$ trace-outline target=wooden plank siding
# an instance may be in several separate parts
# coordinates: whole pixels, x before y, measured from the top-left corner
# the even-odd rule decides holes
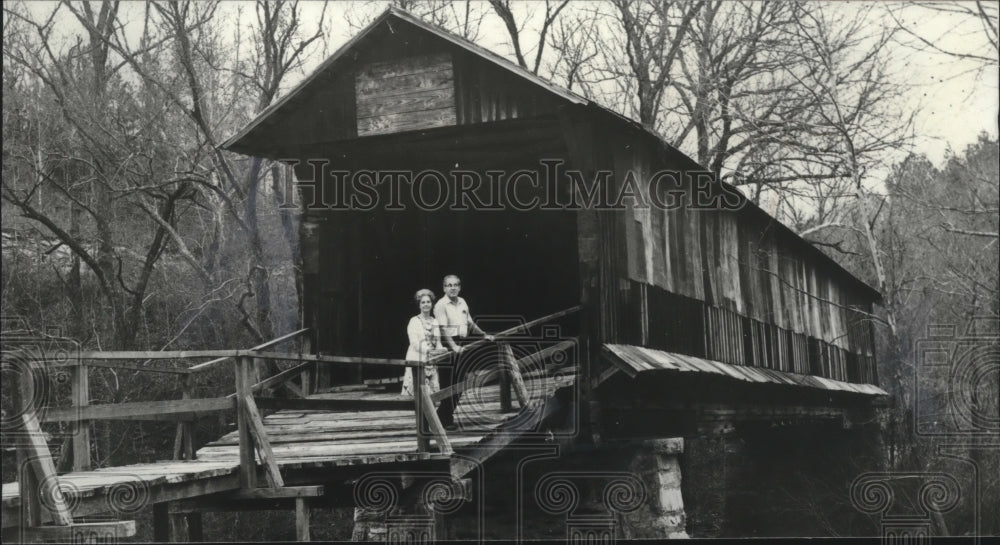
[[[300,157],[294,150],[298,146],[316,142],[326,142],[358,137],[354,85],[355,76],[353,70],[326,75],[312,87],[306,95],[301,97],[302,106],[292,109],[266,126],[273,140],[271,145],[286,158]]]
[[[228,143],[234,151],[280,160],[315,159],[337,156],[336,149],[339,144],[361,138],[394,133],[553,115],[567,100],[540,86],[481,58],[467,49],[408,23],[390,25],[384,21],[360,42],[354,44],[351,53],[339,54],[335,60],[310,77],[308,86],[293,92],[237,142]]]
[[[648,207],[627,201],[625,210],[577,210],[576,237],[580,287],[596,301],[594,341],[668,347],[681,353],[742,365],[825,376],[875,380],[872,330],[863,312],[870,311],[872,296],[815,251],[759,211]],[[273,137],[244,149],[297,150],[287,157],[330,159],[330,169],[403,168],[411,170],[457,164],[478,169],[507,168],[546,157],[567,158],[566,167],[581,170],[588,181],[600,170],[613,171],[612,199],[631,173],[641,193],[655,171],[696,169],[694,162],[669,149],[629,122],[591,104],[582,105],[495,63],[489,56],[411,24],[380,26],[318,77],[277,115],[260,126],[274,128]],[[312,345],[320,351],[345,353],[378,339],[361,339],[358,332],[366,329],[363,294],[375,280],[360,275],[375,247],[392,248],[388,227],[373,214],[312,209],[305,215],[301,229],[304,282],[303,322],[320,333]],[[686,174],[660,188],[692,203],[696,198],[693,181]],[[311,170],[302,163],[294,169],[299,180],[311,179]]]
[[[369,63],[360,67],[355,80],[355,91],[357,107],[357,136],[365,136],[454,125],[456,121],[454,71],[451,57],[448,53],[407,57]]]
[[[454,56],[456,73],[455,84],[455,102],[458,124],[463,125],[512,119],[536,117],[555,113],[561,101],[547,93],[495,66],[483,62],[470,53],[456,51]]]
[[[622,231],[618,246],[606,241],[602,246],[602,257],[612,258],[614,246],[625,249],[621,272],[628,280],[627,285],[614,287],[606,280],[601,288],[613,290],[602,302],[603,318],[610,339],[728,363],[825,377],[850,382],[875,383],[873,344],[865,312],[870,310],[870,302],[838,279],[819,260],[794,252],[790,236],[769,223],[742,211],[684,206],[667,209],[648,207],[626,199]],[[653,171],[670,166],[656,159],[656,152],[641,135],[618,135],[607,144],[612,146],[616,190],[631,176],[645,192]],[[682,193],[689,203],[694,202],[694,183],[686,176],[678,185],[661,184],[661,189]],[[622,308],[615,308],[612,294],[623,294]]]

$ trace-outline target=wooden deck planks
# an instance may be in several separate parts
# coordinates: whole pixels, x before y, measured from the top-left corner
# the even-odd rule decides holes
[[[278,464],[284,468],[287,461],[305,458],[318,460],[328,458],[332,461],[350,456],[398,452],[402,453],[416,448],[416,438],[413,432],[412,413],[405,411],[372,411],[361,413],[281,411],[263,419]],[[482,440],[484,436],[515,415],[500,413],[499,390],[498,385],[490,385],[466,394],[456,410],[456,418],[459,425],[468,432],[474,431],[479,433],[448,434],[455,447],[472,445]],[[227,460],[235,456],[237,438],[233,432],[198,450],[198,458],[204,460]],[[349,400],[399,400],[399,394],[368,391],[318,393],[310,398]],[[542,399],[556,388],[570,383],[570,377],[548,378],[525,379],[526,389],[533,399]]]
[[[236,471],[236,464],[227,462],[212,462],[193,461],[189,462],[166,462],[107,468],[89,471],[68,473],[59,476],[60,486],[64,493],[77,500],[125,490],[147,492],[154,487],[195,481],[232,474]],[[15,483],[3,483],[2,499],[5,509],[19,503],[19,486]]]
[[[262,419],[263,427],[271,442],[275,461],[282,470],[401,463],[434,459],[449,459],[449,455],[417,452],[412,411],[338,412],[289,410],[277,412]],[[235,431],[199,449],[196,460],[165,461],[69,473],[59,476],[60,485],[73,501],[108,495],[123,487],[149,491],[161,487],[232,475],[238,471],[239,457]],[[459,452],[476,447],[493,436],[495,429],[518,415],[512,413],[500,414],[499,385],[493,384],[466,393],[456,410],[456,419],[461,431],[448,433],[448,442]],[[574,376],[524,378],[525,386],[532,401],[544,399],[558,388],[572,384]],[[321,393],[310,397],[325,399],[399,400],[399,394],[363,390],[357,391]],[[2,500],[5,511],[20,502],[18,482],[2,484]],[[432,439],[432,447],[437,449],[437,443]]]

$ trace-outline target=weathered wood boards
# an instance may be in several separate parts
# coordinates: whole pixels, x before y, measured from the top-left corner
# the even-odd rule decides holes
[[[339,412],[288,410],[267,416],[257,425],[248,417],[246,427],[257,427],[250,434],[267,438],[271,453],[264,456],[273,459],[282,470],[301,468],[327,469],[348,466],[359,466],[359,472],[367,464],[406,463],[443,456],[437,453],[417,453],[412,409],[397,411]],[[238,476],[240,455],[237,443],[222,437],[218,442],[200,449],[196,461],[170,461],[69,473],[58,478],[74,514],[92,514],[106,511],[109,497],[125,491],[140,491],[135,501],[141,503],[170,501],[236,490],[240,485]],[[493,434],[495,428],[514,417],[519,423],[523,418],[499,414],[499,393],[496,385],[487,385],[466,396],[456,410],[456,419],[462,430],[446,436],[443,429],[432,424],[433,442],[444,451],[456,450],[487,458],[514,438],[513,433]],[[571,385],[573,376],[523,378],[532,402],[547,398],[555,389]],[[16,525],[18,517],[6,515],[18,512],[18,483],[4,483],[3,490],[4,527]],[[311,488],[276,488],[265,491],[244,492],[251,495],[290,496],[315,493]],[[321,394],[317,397],[359,397],[381,399],[399,396],[362,391]],[[306,535],[308,505],[301,505],[300,536]],[[241,389],[246,396],[250,385],[246,381]],[[425,392],[425,404],[430,405],[429,392]],[[358,437],[356,433],[369,433],[369,437]]]
[[[117,521],[86,523],[79,523],[63,526],[43,526],[28,528],[13,528],[5,529],[3,536],[4,542],[21,543],[117,543],[136,534],[135,521]]]
[[[98,420],[189,420],[198,416],[213,412],[230,410],[235,407],[235,400],[230,398],[206,398],[202,399],[188,399],[93,405],[65,408],[47,408],[42,411],[42,422]]]
[[[419,405],[420,416],[418,422],[421,418],[426,421],[437,444],[441,454],[451,454],[453,450],[444,428],[435,410],[434,404],[431,398],[431,392],[429,386],[425,384],[420,384],[418,394],[421,401]],[[426,446],[422,446],[422,450],[427,450]]]
[[[274,489],[284,487],[284,482],[279,469],[265,429],[259,412],[252,396],[244,395],[242,402],[243,409],[247,412],[247,420],[257,453],[265,468],[265,473],[269,486]]]
[[[72,524],[73,520],[65,498],[60,489],[54,465],[48,448],[36,417],[32,410],[21,416],[24,432],[28,445],[22,448],[25,452],[29,468],[19,468],[24,475],[23,469],[27,469],[33,473],[33,480],[38,486],[38,495],[42,504],[47,507],[56,523],[60,525],[67,525]],[[34,492],[27,487],[21,491],[23,497]],[[25,456],[21,456],[19,462],[23,462]]]
[[[355,83],[357,111],[357,134],[363,136],[431,128],[456,124],[454,71],[450,53],[402,58],[370,63],[361,67],[357,73]]]
[[[282,468],[292,460],[311,458],[345,459],[380,454],[411,452],[417,447],[412,407],[408,410],[336,412],[288,410],[273,414],[261,420],[276,460]],[[456,411],[457,420],[465,434],[446,436],[444,430],[431,422],[431,431],[438,449],[448,445],[453,448],[475,444],[493,429],[512,415],[500,415],[498,386],[494,384],[483,387],[464,397]],[[207,445],[198,451],[198,460],[235,460],[238,453],[238,436],[233,432]],[[567,385],[572,377],[565,376],[557,378],[525,378],[525,393],[533,400],[544,398],[556,388]],[[337,398],[341,401],[351,401],[347,398],[381,400],[399,400],[398,394],[385,394],[366,391],[319,394],[313,398]],[[432,401],[425,399],[425,405],[432,406]]]
[[[624,202],[626,209],[619,222],[625,231],[621,240],[628,252],[624,274],[631,282],[604,296],[615,301],[617,296],[629,301],[628,321],[637,325],[623,336],[610,334],[621,329],[605,327],[606,340],[651,346],[738,365],[747,365],[789,372],[814,374],[842,381],[874,382],[874,352],[864,313],[871,308],[871,293],[781,226],[758,211],[726,205],[722,189],[708,176],[699,182],[695,171],[683,172],[683,168],[697,168],[691,161],[673,164],[642,135],[620,133],[608,141],[612,149],[616,188],[631,183],[642,196]],[[661,290],[684,298],[693,305],[671,305],[667,310],[656,308],[666,302],[653,291]],[[702,340],[701,345],[681,346],[680,338],[695,335]],[[654,192],[665,206],[657,206],[647,197]],[[671,315],[684,315],[682,323],[672,324]],[[651,181],[669,170],[674,175]]]
[[[70,505],[73,516],[84,516],[112,511],[128,515],[150,503],[166,501],[235,489],[240,485],[235,475],[237,464],[230,462],[183,461],[142,464],[69,473],[59,476],[58,483],[66,503]],[[4,528],[18,525],[19,497],[19,483],[4,483],[2,488],[3,524]],[[46,513],[42,521],[51,519],[51,515]]]

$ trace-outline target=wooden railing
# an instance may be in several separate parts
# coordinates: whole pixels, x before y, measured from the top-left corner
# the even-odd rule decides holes
[[[174,459],[195,459],[194,421],[199,416],[236,409],[239,450],[239,476],[242,489],[258,488],[256,455],[261,461],[267,486],[274,490],[285,486],[264,427],[262,410],[302,409],[309,410],[415,410],[417,452],[430,452],[432,437],[441,455],[453,452],[448,436],[435,411],[435,402],[473,387],[472,377],[439,392],[433,392],[425,382],[423,367],[443,364],[456,354],[446,353],[424,362],[395,359],[312,354],[305,328],[245,350],[121,351],[96,351],[79,353],[73,360],[59,363],[46,362],[47,366],[71,367],[71,408],[45,407],[38,413],[25,402],[23,422],[28,435],[37,439],[25,452],[18,451],[19,457],[33,462],[19,476],[22,505],[40,505],[39,488],[31,483],[46,483],[58,487],[58,480],[49,449],[42,436],[39,423],[70,422],[74,429],[71,441],[74,471],[85,471],[91,468],[89,422],[102,420],[141,421],[172,421],[177,423],[174,447]],[[378,400],[308,399],[316,384],[315,377],[320,365],[354,365],[359,364],[412,368],[416,395],[412,399]],[[177,376],[181,383],[181,399],[110,404],[90,404],[90,368],[124,369]],[[577,306],[495,333],[494,339],[500,354],[501,390],[512,387],[521,408],[528,406],[529,396],[520,372],[525,365],[543,360],[574,345],[574,340],[564,341],[517,360],[508,341],[517,334],[582,310],[582,306]],[[233,365],[235,392],[224,397],[194,398],[194,386],[196,377],[227,363]],[[72,518],[57,490],[47,493],[47,504],[57,508],[53,517],[58,524],[72,524]],[[258,370],[267,360],[298,362],[294,366],[265,379],[258,378]],[[304,340],[297,353],[273,352],[273,347],[300,337]],[[188,367],[148,365],[150,361],[177,361],[211,358]],[[267,393],[282,386],[298,397],[275,397]],[[491,343],[484,339],[466,346],[471,349]],[[43,367],[35,362],[30,373],[43,372]],[[39,526],[40,520],[26,521],[26,526]],[[505,409],[509,409],[510,397],[508,390]],[[299,377],[298,387],[291,381]]]
[[[521,409],[527,405],[528,394],[519,369],[533,362],[542,361],[556,353],[564,351],[576,345],[575,340],[565,340],[531,355],[516,359],[507,340],[522,332],[526,333],[532,328],[552,322],[560,318],[583,311],[583,305],[578,305],[507,329],[492,335],[500,353],[500,378],[501,410],[509,411],[512,407],[508,388],[513,387]],[[475,384],[474,377],[468,377],[463,381],[434,393],[431,397],[433,401],[438,401],[467,390]],[[438,364],[453,358],[454,354],[450,352],[430,359],[428,364]],[[483,339],[466,346],[464,350],[471,350],[485,345],[491,342]]]

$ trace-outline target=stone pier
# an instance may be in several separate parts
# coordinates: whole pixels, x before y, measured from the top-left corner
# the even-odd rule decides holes
[[[379,509],[359,507],[355,509],[353,540],[398,543],[422,543],[451,538],[460,539],[547,539],[598,542],[617,539],[667,539],[687,538],[680,460],[684,450],[683,438],[649,440],[567,453],[557,458],[529,462],[520,473],[516,470],[521,459],[514,453],[493,460],[484,468],[485,478],[483,491],[469,491],[459,509],[436,510],[420,503]],[[520,486],[514,486],[519,477],[525,480]],[[483,511],[479,510],[478,502],[484,502]]]
[[[406,508],[397,507],[387,511],[368,508],[354,508],[354,527],[351,538],[352,541],[369,541],[395,543],[432,543],[447,538],[442,533],[440,516],[423,504],[419,504]]]
[[[685,513],[681,490],[681,473],[679,458],[684,449],[684,442],[682,438],[647,440],[633,451],[626,469],[638,478],[646,486],[646,498],[642,505],[634,511],[622,513],[620,518],[624,537],[632,539],[661,538],[687,538]]]

